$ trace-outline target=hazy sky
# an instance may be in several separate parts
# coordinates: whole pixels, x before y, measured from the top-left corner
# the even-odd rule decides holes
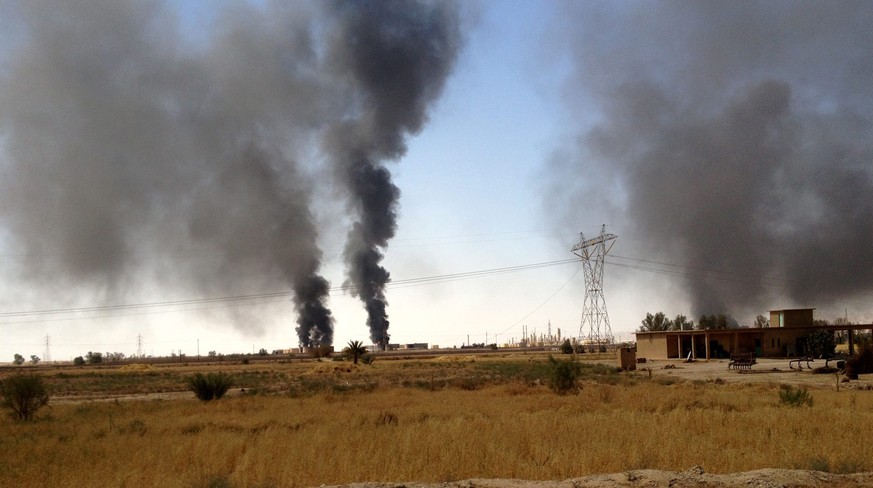
[[[140,334],[144,354],[186,353],[237,352],[297,346],[297,315],[290,291],[318,275],[332,286],[325,303],[332,315],[334,345],[371,338],[361,298],[342,288],[348,283],[349,243],[372,237],[392,280],[384,291],[392,343],[423,342],[448,346],[471,342],[505,342],[527,330],[578,335],[585,285],[581,267],[568,251],[582,233],[594,237],[602,224],[619,236],[605,270],[604,290],[614,335],[629,340],[647,311],[675,314],[728,313],[742,325],[773,308],[815,307],[819,318],[873,322],[873,163],[873,6],[868,2],[490,2],[424,5],[419,11],[402,2],[373,4],[257,2],[0,2],[0,315],[0,361],[9,361],[14,353],[43,355],[45,337],[50,336],[52,359],[65,360],[90,351],[135,353]],[[396,227],[349,237],[357,222],[373,222],[351,178],[359,160],[389,170],[398,193]]]

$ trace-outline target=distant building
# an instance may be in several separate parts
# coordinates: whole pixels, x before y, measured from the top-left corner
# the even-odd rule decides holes
[[[815,309],[809,309],[787,309],[770,311],[770,326],[763,328],[745,328],[669,331],[636,332],[637,357],[655,359],[685,358],[689,356],[696,359],[729,358],[731,354],[746,353],[753,353],[758,357],[776,357],[803,356],[809,354],[808,345],[808,337],[817,330],[827,330],[835,332],[847,332],[851,354],[854,349],[853,330],[873,330],[873,324],[841,325],[815,325],[813,315]]]
[[[787,309],[785,310],[778,310],[770,311],[770,327],[810,327],[814,326],[814,322],[813,313],[815,309]]]

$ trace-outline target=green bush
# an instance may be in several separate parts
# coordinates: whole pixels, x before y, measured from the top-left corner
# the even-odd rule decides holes
[[[188,378],[186,382],[190,390],[194,392],[197,398],[203,401],[209,401],[222,398],[232,384],[232,377],[224,373],[210,373],[206,375],[197,372],[194,376]]]
[[[550,369],[548,382],[549,387],[555,392],[561,395],[573,393],[577,393],[579,389],[577,382],[581,372],[581,368],[578,362],[570,360],[557,360],[550,355],[549,360]]]
[[[791,407],[812,406],[813,402],[812,395],[806,387],[794,387],[790,385],[781,385],[779,393],[780,403]]]
[[[33,374],[28,375],[18,374],[9,377],[0,384],[0,390],[2,390],[3,400],[3,405],[9,408],[13,411],[13,416],[21,420],[26,421],[31,419],[38,409],[47,404],[49,398],[41,376]]]
[[[817,330],[812,332],[808,338],[808,343],[810,350],[815,357],[824,358],[833,357],[835,353],[836,344],[833,331],[823,330]]]

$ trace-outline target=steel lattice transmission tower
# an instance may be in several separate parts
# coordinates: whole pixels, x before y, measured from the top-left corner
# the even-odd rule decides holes
[[[604,223],[599,236],[586,240],[584,235],[580,232],[580,241],[572,247],[571,252],[580,257],[582,261],[586,285],[586,291],[579,335],[580,343],[596,346],[610,345],[614,343],[608,316],[603,290],[603,270],[605,258],[618,236],[606,232],[606,227]]]
[[[50,336],[46,335],[44,339],[44,347],[45,345],[43,356],[43,360],[46,364],[47,363],[51,362],[50,343]]]

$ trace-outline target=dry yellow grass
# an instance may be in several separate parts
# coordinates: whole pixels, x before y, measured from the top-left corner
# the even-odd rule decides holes
[[[345,393],[324,392],[295,398],[287,396],[241,396],[204,404],[194,400],[101,402],[56,405],[41,413],[36,423],[17,423],[6,417],[0,418],[0,486],[70,486],[81,485],[193,487],[222,486],[313,486],[361,481],[444,481],[477,477],[494,478],[557,479],[643,468],[679,470],[698,464],[710,472],[735,472],[767,467],[812,468],[846,471],[869,470],[873,447],[859,432],[873,421],[873,392],[815,390],[813,407],[793,408],[779,404],[776,384],[744,385],[688,382],[666,385],[637,376],[635,381],[586,381],[580,395],[558,396],[544,387],[519,381],[469,391],[452,387],[434,390],[388,386]],[[371,369],[359,368],[341,378],[390,376],[405,368],[424,376],[445,366],[412,363]]]

